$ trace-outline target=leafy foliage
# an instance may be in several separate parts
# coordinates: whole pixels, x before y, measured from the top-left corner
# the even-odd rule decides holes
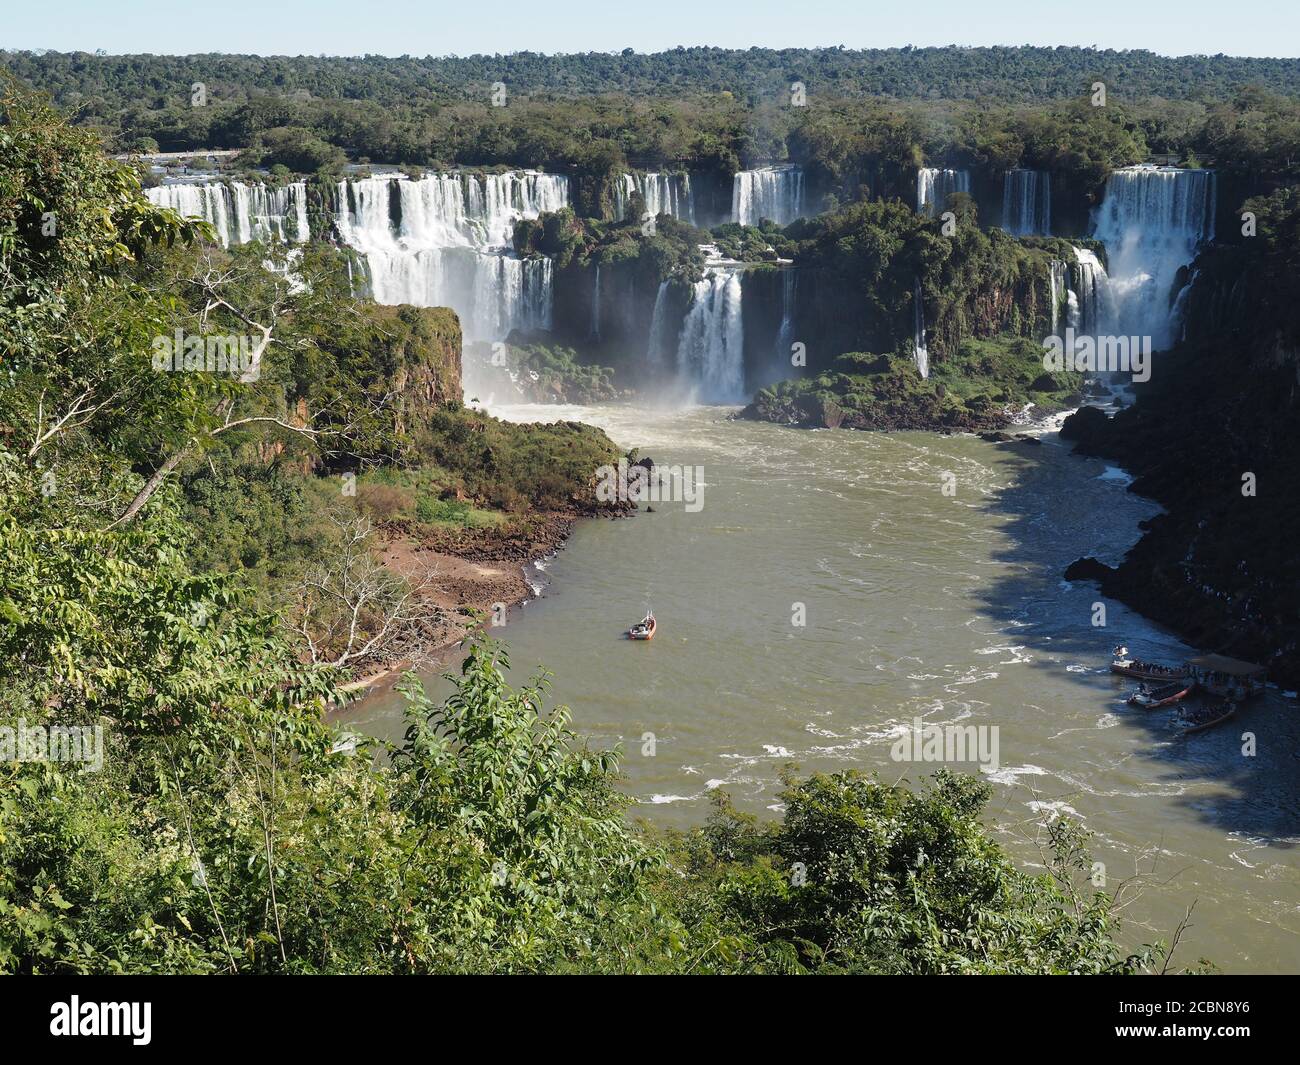
[[[1145,964],[1115,946],[1113,899],[1074,891],[1081,841],[1062,835],[1053,880],[1018,873],[977,822],[986,790],[945,776],[918,794],[849,774],[791,783],[783,822],[761,826],[726,809],[704,830],[662,840],[627,823],[616,752],[592,750],[574,734],[566,708],[547,708],[544,676],[515,691],[505,682],[506,650],[487,640],[471,645],[448,698],[437,704],[409,677],[406,739],[385,751],[335,726],[328,715],[348,699],[344,671],[312,663],[281,603],[290,578],[333,548],[317,531],[329,510],[311,470],[353,463],[420,468],[362,482],[397,495],[437,485],[452,496],[426,505],[437,519],[474,513],[458,493],[508,510],[580,506],[596,467],[618,456],[605,434],[585,425],[511,426],[462,407],[447,391],[459,336],[447,314],[357,307],[341,297],[339,259],[311,248],[292,267],[282,249],[254,245],[232,252],[186,245],[202,232],[147,204],[131,171],[103,157],[92,138],[22,93],[8,94],[0,127],[0,311],[7,382],[0,385],[0,726],[98,726],[106,737],[103,764],[0,759],[0,971],[16,973],[869,972],[1126,972]],[[261,373],[254,378],[153,370],[153,339],[204,329],[257,332]],[[262,98],[235,117],[243,137],[285,127],[290,104]],[[872,270],[878,251],[862,247],[854,269]],[[359,536],[351,558],[375,565]]]

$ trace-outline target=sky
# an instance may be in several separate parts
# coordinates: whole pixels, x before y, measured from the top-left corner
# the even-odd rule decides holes
[[[176,54],[218,52],[275,55],[460,55],[515,52],[658,51],[681,45],[784,48],[844,45],[849,48],[942,45],[1066,45],[1145,49],[1167,55],[1206,54],[1300,57],[1300,3],[1291,0],[1093,0],[1064,3],[1047,0],[925,0],[919,3],[867,0],[641,0],[479,0],[228,0],[195,4],[141,0],[9,0],[0,27],[0,48]]]

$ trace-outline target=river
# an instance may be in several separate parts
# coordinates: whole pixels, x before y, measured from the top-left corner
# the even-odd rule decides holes
[[[1118,563],[1156,506],[1127,492],[1128,477],[1098,460],[1074,457],[1052,432],[1039,444],[994,445],[970,436],[809,431],[730,419],[725,408],[656,411],[638,407],[520,406],[492,411],[513,420],[590,421],[659,464],[703,466],[702,507],[666,502],[626,520],[580,522],[566,548],[536,573],[542,595],[514,613],[504,630],[517,680],[541,664],[554,673],[553,695],[573,709],[575,728],[597,745],[624,744],[627,791],[639,801],[635,813],[663,823],[690,826],[708,817],[712,790],[723,787],[741,808],[776,816],[782,766],[831,771],[853,767],[916,780],[937,766],[895,761],[890,752],[915,722],[996,728],[997,757],[981,770],[995,789],[985,817],[1014,856],[1032,868],[1043,821],[1066,814],[1087,826],[1109,890],[1136,875],[1141,894],[1124,910],[1126,943],[1169,939],[1190,904],[1196,907],[1176,960],[1181,966],[1207,957],[1225,971],[1292,972],[1300,968],[1300,706],[1275,689],[1219,729],[1183,737],[1173,709],[1145,712],[1124,705],[1132,684],[1108,673],[1109,649],[1123,641],[1139,656],[1177,662],[1192,651],[1178,639],[1088,585],[1063,582],[1061,572],[1077,556]],[[347,714],[350,724],[391,739],[400,734],[400,702],[380,692]],[[661,624],[652,643],[619,638],[649,605]],[[1243,756],[1243,733],[1254,734],[1256,754]],[[1094,625],[1100,600],[1106,625]]]

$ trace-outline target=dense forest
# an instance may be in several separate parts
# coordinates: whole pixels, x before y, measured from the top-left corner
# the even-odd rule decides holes
[[[681,168],[729,176],[754,161],[787,160],[808,166],[813,183],[837,187],[839,198],[854,198],[858,185],[896,196],[905,172],[928,160],[1001,169],[1019,166],[1071,173],[1080,185],[1094,191],[1110,168],[1162,153],[1254,180],[1274,180],[1300,158],[1297,61],[1215,58],[1172,60],[1146,54],[1024,48],[781,53],[686,50],[653,56],[509,57],[456,60],[275,58],[215,56],[170,57],[0,53],[0,60],[120,151],[259,148],[261,161],[305,173],[351,161],[436,166],[531,166],[598,176],[626,166]],[[895,92],[860,73],[879,69],[914,71]],[[986,88],[971,66],[996,72],[1006,83]],[[1092,84],[1106,85],[1105,106],[1092,106]],[[790,84],[797,79],[806,89],[801,105],[793,105]],[[586,81],[567,88],[562,71],[583,72]],[[708,80],[687,78],[683,70],[709,71]],[[637,84],[637,71],[658,86],[657,91]],[[526,72],[492,73],[493,64]]]
[[[412,610],[411,580],[376,564],[377,529],[500,536],[553,514],[583,512],[595,469],[619,454],[601,431],[578,425],[508,426],[460,404],[460,324],[445,309],[386,308],[350,298],[340,252],[313,244],[289,267],[284,249],[257,243],[221,249],[208,226],[147,202],[134,167],[108,158],[99,139],[14,83],[0,105],[0,357],[0,714],[7,728],[101,725],[109,750],[99,773],[45,760],[0,762],[0,969],[9,972],[599,972],[1128,973],[1164,967],[1163,947],[1121,948],[1116,917],[1132,884],[1100,892],[1088,882],[1087,836],[1065,818],[1042,829],[1043,870],[1021,872],[980,822],[988,785],[943,773],[909,788],[849,772],[787,780],[782,818],[759,823],[720,801],[706,827],[664,835],[628,824],[615,752],[589,749],[548,701],[544,679],[514,691],[505,683],[506,648],[485,638],[472,640],[450,696],[436,703],[409,677],[405,739],[382,745],[339,730],[328,718],[361,670],[410,656],[445,618]]]
[[[0,972],[200,972],[1130,973],[1163,969],[1166,946],[1130,947],[1117,922],[1132,886],[1092,888],[1087,835],[1065,817],[1041,829],[1042,870],[1020,870],[984,823],[989,787],[961,776],[889,784],[855,772],[786,778],[780,818],[756,821],[719,796],[708,824],[687,833],[633,826],[619,784],[619,752],[591,749],[549,701],[545,679],[511,689],[506,646],[475,634],[480,618],[421,598],[425,577],[379,563],[391,536],[465,553],[536,551],[562,522],[618,510],[593,503],[593,471],[621,456],[604,432],[574,423],[520,427],[462,403],[463,325],[448,309],[381,306],[357,295],[332,225],[343,167],[543,168],[569,177],[572,206],[517,223],[511,251],[555,266],[556,329],[511,339],[512,356],[543,398],[611,399],[635,377],[658,290],[680,299],[703,274],[702,242],[751,266],[746,314],[773,314],[781,259],[801,269],[812,356],[805,375],[760,391],[749,414],[813,427],[987,429],[1004,424],[1009,406],[1059,410],[1079,391],[1078,375],[1044,373],[1036,340],[1048,330],[1052,264],[1072,257],[1112,170],[1162,156],[1219,176],[1219,236],[1202,254],[1170,370],[1118,416],[1077,415],[1065,433],[1087,452],[1119,457],[1168,511],[1102,587],[1205,642],[1300,676],[1299,572],[1286,535],[1296,525],[1300,61],[1041,48],[740,51],[686,47],[665,53],[446,58],[176,57],[7,52],[0,133],[0,727],[101,724],[111,754],[98,774],[40,761],[0,760]],[[140,152],[243,148],[230,174],[279,186],[304,174],[314,239],[300,247],[216,244],[211,226],[149,203]],[[727,197],[736,170],[771,160],[802,164],[815,213],[787,225],[692,224],[662,214],[647,233],[638,195],[618,218],[613,183],[631,167],[692,172],[702,204]],[[439,703],[409,674],[403,739],[368,741],[331,723],[366,674],[406,663],[469,632],[452,694]],[[1050,174],[1060,239],[1010,236],[986,218],[995,183],[1017,166]],[[927,164],[967,167],[973,190],[951,197],[954,233],[912,209],[917,168]],[[625,331],[589,337],[592,274],[601,269],[608,301],[626,291]],[[915,299],[925,299],[933,367],[923,381],[912,362]],[[1258,473],[1263,495],[1242,511],[1241,470]],[[239,365],[205,363],[230,337]]]
[[[467,57],[341,57],[226,55],[157,56],[43,52],[0,52],[0,59],[15,74],[54,93],[58,103],[75,108],[96,99],[110,106],[131,101],[156,107],[189,99],[191,81],[203,80],[216,95],[238,103],[261,93],[310,95],[324,99],[367,100],[386,107],[427,95],[439,100],[474,99],[498,81],[517,93],[592,95],[611,93],[667,98],[726,92],[746,102],[788,94],[790,81],[802,81],[814,95],[932,101],[995,99],[1008,103],[1075,97],[1099,79],[1125,98],[1160,97],[1171,100],[1223,100],[1249,84],[1292,95],[1300,94],[1300,60],[1216,56],[1168,57],[1141,50],[1120,51],[1070,47],[949,47],[850,50],[845,48],[794,49],[683,47],[651,55],[626,48],[620,53],[474,55]]]

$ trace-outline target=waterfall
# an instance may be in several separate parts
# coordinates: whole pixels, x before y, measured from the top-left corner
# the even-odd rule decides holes
[[[548,331],[551,327],[552,261],[548,258],[520,259],[510,255],[478,254],[473,259],[473,297],[462,315],[462,328],[470,339],[498,339],[506,337],[512,329]],[[457,307],[453,302],[440,300],[421,305]]]
[[[733,178],[732,220],[743,225],[758,225],[761,219],[766,218],[779,225],[785,225],[802,216],[804,208],[804,177],[801,167],[787,164],[737,172]]]
[[[683,173],[625,173],[614,186],[615,210],[615,221],[623,221],[628,203],[634,193],[640,193],[645,204],[644,211],[654,217],[664,213],[694,224],[695,220],[694,203],[689,174]]]
[[[793,268],[786,268],[782,273],[782,317],[774,345],[774,364],[779,374],[777,380],[790,376],[791,347],[794,337],[794,325],[793,318],[795,302],[797,271]]]
[[[667,320],[667,295],[670,284],[667,280],[659,284],[653,309],[647,348],[647,365],[661,367],[665,363]]]
[[[1184,317],[1187,300],[1193,287],[1200,275],[1200,269],[1192,271],[1187,281],[1178,292],[1171,309],[1171,322],[1178,331],[1177,339],[1186,340],[1186,328]]]
[[[184,217],[198,217],[212,223],[223,246],[228,246],[231,241],[231,230],[230,226],[231,204],[229,191],[223,183],[213,183],[204,185],[184,184],[164,185],[145,190],[146,198],[155,205],[172,209]]]
[[[1050,263],[1050,331],[1052,335],[1058,335],[1060,326],[1060,312],[1063,293],[1068,293],[1069,283],[1069,269],[1066,261],[1053,259]]]
[[[1071,265],[1071,317],[1068,324],[1074,327],[1077,334],[1090,336],[1109,335],[1116,332],[1116,309],[1111,282],[1103,265],[1092,250],[1074,247],[1076,262]]]
[[[452,307],[460,317],[467,340],[503,339],[513,329],[550,329],[553,263],[547,258],[518,259],[511,250],[514,222],[568,205],[568,178],[525,170],[481,177],[457,174],[431,175],[415,180],[405,177],[375,177],[339,182],[336,225],[341,241],[365,255],[373,297],[378,303]]]
[[[1123,335],[1149,335],[1157,348],[1168,346],[1176,324],[1171,309],[1178,272],[1191,263],[1200,245],[1214,237],[1216,182],[1213,171],[1143,166],[1115,170],[1109,177],[1104,198],[1094,217],[1093,236],[1106,244],[1116,311],[1116,333]]]
[[[236,182],[222,183],[162,185],[145,190],[146,197],[153,204],[175,210],[184,217],[201,217],[213,225],[223,246],[248,242],[252,240],[305,242],[309,239],[306,184],[300,181],[281,187]]]
[[[601,275],[599,261],[596,265],[592,309],[589,330],[589,336],[599,341],[600,335],[601,289]]]
[[[929,365],[922,288],[919,276],[914,282],[914,360],[917,371],[923,379],[928,379],[929,373]]]
[[[1051,235],[1051,199],[1050,176],[1048,172],[1020,169],[1006,171],[1003,188],[1002,229],[1015,236],[1036,235]]]
[[[970,194],[970,176],[968,171],[951,169],[921,168],[917,176],[917,212],[933,217],[946,208],[948,197],[954,193],[961,192]]]
[[[677,350],[677,366],[679,381],[700,401],[713,403],[731,403],[743,401],[744,370],[743,351],[742,286],[739,271],[715,269],[694,285],[692,303],[683,322]]]

